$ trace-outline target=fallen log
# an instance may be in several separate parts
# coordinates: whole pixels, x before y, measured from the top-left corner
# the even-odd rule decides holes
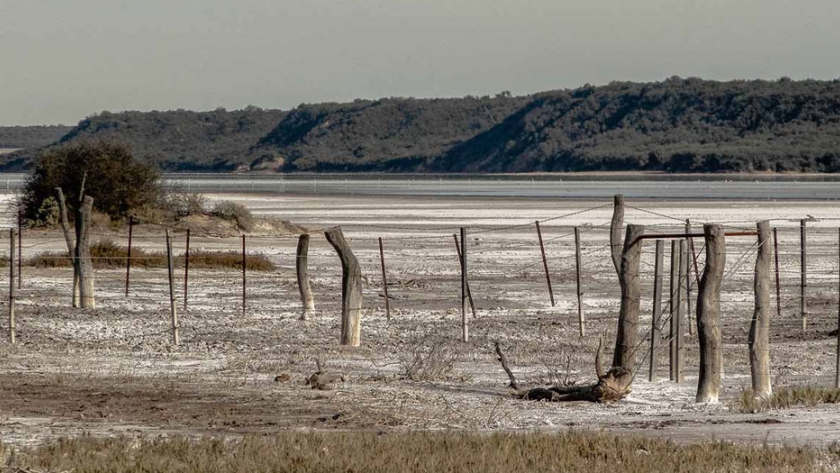
[[[597,381],[593,384],[578,386],[564,386],[558,385],[547,387],[537,387],[513,392],[514,397],[525,400],[556,402],[569,402],[582,401],[599,403],[616,402],[622,399],[630,392],[630,388],[633,378],[632,373],[629,369],[619,366],[613,367],[604,373],[602,368],[603,350],[603,338],[601,338],[595,360]],[[509,377],[513,386],[515,381],[497,342],[496,349],[497,355]]]

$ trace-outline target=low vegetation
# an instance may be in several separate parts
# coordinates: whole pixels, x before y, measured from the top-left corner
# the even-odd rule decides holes
[[[764,399],[754,397],[753,389],[743,389],[740,396],[735,400],[735,407],[742,412],[759,412],[771,409],[784,409],[799,406],[806,406],[810,407],[820,404],[835,404],[840,403],[840,390],[836,389],[817,386],[791,386],[787,387],[775,388],[771,397]]]
[[[18,450],[4,447],[0,456],[8,471],[72,471],[76,473],[106,471],[137,472],[159,471],[180,472],[221,472],[287,471],[301,472],[480,472],[484,473],[618,471],[629,473],[658,471],[679,472],[712,471],[741,472],[780,472],[831,471],[830,462],[838,460],[832,453],[808,448],[736,445],[718,442],[682,445],[667,441],[583,432],[569,432],[560,434],[504,434],[414,433],[404,434],[342,433],[318,434],[286,433],[268,437],[247,437],[241,440],[166,438],[139,440],[128,438],[107,439],[88,437],[57,441],[40,447]]]
[[[191,250],[190,255],[190,267],[196,269],[242,269],[242,254],[234,251],[216,252]],[[127,247],[121,246],[107,240],[103,240],[91,246],[91,256],[94,267],[98,269],[116,269],[126,267]],[[165,268],[167,264],[165,251],[149,251],[138,248],[132,248],[132,267],[145,268]],[[71,267],[71,261],[66,253],[47,252],[23,261],[26,266],[42,268],[58,268]],[[250,271],[272,271],[276,269],[274,264],[262,254],[246,255],[246,269]],[[181,255],[176,257],[175,262],[176,266],[182,266],[185,261],[185,256]],[[0,265],[8,266],[8,258],[0,261]]]

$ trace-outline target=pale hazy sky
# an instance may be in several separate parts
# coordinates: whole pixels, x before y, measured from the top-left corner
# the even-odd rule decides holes
[[[355,98],[456,96],[493,94],[506,89],[518,94],[620,80],[661,80],[673,75],[720,79],[790,77],[828,79],[840,77],[840,0],[825,0],[201,0],[0,0],[0,125],[55,123],[71,124],[98,111],[239,108],[252,104],[266,108],[291,108],[302,102],[347,101]]]

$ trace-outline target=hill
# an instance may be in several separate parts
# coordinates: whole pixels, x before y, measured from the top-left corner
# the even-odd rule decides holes
[[[83,138],[110,138],[128,142],[139,156],[153,161],[166,171],[230,171],[238,168],[288,172],[305,171],[496,172],[652,170],[674,172],[840,172],[840,81],[737,81],[725,82],[672,78],[658,83],[615,82],[604,86],[553,91],[517,98],[505,93],[492,97],[448,99],[393,98],[346,103],[304,104],[288,112],[250,108],[238,111],[188,112],[184,111],[104,113],[85,119],[51,147]],[[0,167],[6,170],[26,167],[39,149],[3,156]]]
[[[39,126],[0,126],[0,149],[40,148],[59,140],[65,134],[71,130],[72,126],[56,125],[43,125]]]

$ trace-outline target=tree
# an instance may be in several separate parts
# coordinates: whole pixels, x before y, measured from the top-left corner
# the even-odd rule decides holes
[[[107,141],[86,141],[51,150],[40,157],[33,172],[27,180],[21,201],[23,216],[30,221],[38,221],[44,201],[55,197],[57,187],[63,190],[71,215],[82,200],[82,184],[85,183],[84,194],[93,198],[98,211],[105,213],[113,219],[121,219],[144,207],[157,205],[160,201],[162,191],[159,185],[160,172],[154,167],[140,163],[135,160],[129,147],[122,143]]]

